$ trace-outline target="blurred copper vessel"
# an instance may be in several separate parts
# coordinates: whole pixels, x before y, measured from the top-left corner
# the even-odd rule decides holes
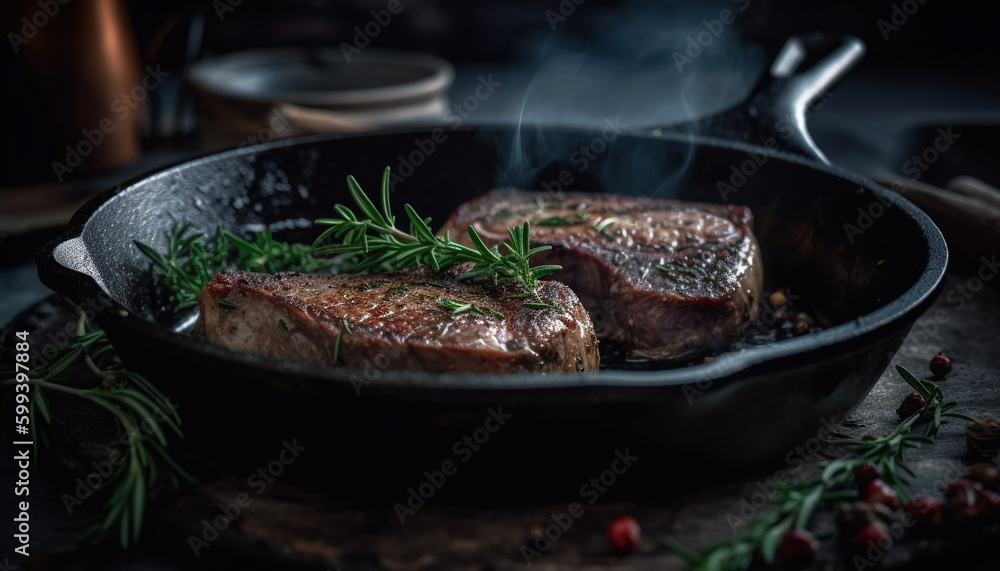
[[[72,171],[99,171],[127,164],[137,158],[140,150],[141,101],[146,98],[149,85],[144,86],[134,31],[124,2],[119,0],[9,0],[1,20],[11,46],[23,62],[42,99],[41,103],[59,147],[53,157],[54,172],[57,168],[56,161]]]

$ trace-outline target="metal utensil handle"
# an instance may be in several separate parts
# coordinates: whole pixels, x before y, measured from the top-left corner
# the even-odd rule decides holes
[[[765,147],[775,147],[828,164],[828,160],[816,145],[809,133],[806,124],[806,116],[829,96],[837,84],[864,56],[866,49],[863,42],[855,37],[820,33],[792,36],[742,104],[727,111],[683,127],[681,130],[722,139],[742,141]]]

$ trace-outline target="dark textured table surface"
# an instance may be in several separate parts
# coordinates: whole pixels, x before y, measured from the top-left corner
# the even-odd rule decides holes
[[[59,543],[75,536],[58,529],[73,521],[60,499],[88,472],[90,459],[103,457],[108,434],[92,411],[70,411],[59,431],[62,440],[44,458],[32,479],[32,565],[20,568],[123,569],[247,568],[358,569],[504,569],[525,566],[522,548],[531,536],[569,508],[566,500],[478,508],[429,502],[402,526],[387,501],[376,506],[352,504],[323,490],[284,485],[278,480],[252,501],[206,548],[194,549],[189,538],[203,533],[203,520],[219,515],[219,503],[232,503],[239,493],[249,491],[243,474],[225,472],[179,494],[163,494],[150,506],[149,527],[141,543],[128,551],[106,548],[89,557],[58,555]],[[695,550],[731,536],[752,517],[773,508],[759,507],[760,493],[769,494],[775,480],[788,475],[798,480],[814,476],[822,459],[846,454],[841,438],[888,433],[898,420],[893,410],[909,390],[896,373],[888,369],[864,403],[830,437],[804,442],[790,464],[769,466],[756,473],[722,474],[722,485],[663,490],[662,497],[639,501],[581,502],[584,510],[531,567],[650,568],[684,568],[682,561],[667,550],[660,540],[668,533]],[[940,350],[949,353],[955,369],[940,385],[961,411],[976,417],[1000,415],[1000,294],[989,287],[979,289],[971,278],[951,275],[939,300],[918,322],[893,361],[929,378],[928,359]],[[908,533],[891,548],[873,556],[885,568],[935,567],[948,558],[961,556],[970,568],[992,568],[991,552],[1000,535],[995,526],[952,533]],[[910,452],[911,465],[917,474],[913,490],[940,495],[944,484],[958,476],[969,461],[962,421],[946,423],[936,444]],[[838,542],[830,513],[825,511],[816,515],[811,527],[825,537],[815,569],[857,569],[854,553]],[[637,519],[644,531],[637,553],[624,558],[610,553],[604,536],[608,522],[624,513]],[[15,321],[40,333],[66,321],[68,314],[52,297]],[[4,469],[2,502],[13,502],[11,471]],[[265,466],[276,451],[261,449],[258,461]],[[615,485],[628,486],[628,469]],[[0,342],[10,344],[9,328]],[[629,470],[643,470],[642,461]],[[671,459],[648,459],[653,464]]]

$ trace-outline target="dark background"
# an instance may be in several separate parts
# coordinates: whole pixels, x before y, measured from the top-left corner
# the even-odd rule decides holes
[[[560,0],[522,0],[517,2],[438,0],[401,0],[404,10],[371,42],[373,47],[428,51],[452,61],[461,72],[465,66],[485,65],[530,66],[554,48],[587,55],[661,61],[665,67],[672,65],[670,54],[684,49],[689,31],[698,31],[701,19],[717,17],[719,10],[749,3],[735,23],[739,38],[732,49],[749,51],[754,44],[772,55],[791,34],[817,30],[842,32],[861,37],[869,47],[865,68],[873,77],[892,73],[923,78],[929,86],[952,82],[957,74],[976,83],[972,91],[991,90],[997,83],[998,6],[993,2],[855,0],[835,2],[788,0],[752,0],[700,2],[623,2],[587,0],[578,6],[567,0],[561,4],[575,9],[553,32],[545,11],[559,11]],[[370,11],[385,9],[386,0],[351,0],[331,3],[317,0],[245,0],[232,7],[224,1],[134,1],[127,1],[141,58],[171,71],[182,70],[192,59],[253,47],[288,45],[337,45],[354,40],[354,26],[362,26],[371,19]],[[19,57],[6,45],[0,51],[3,73],[4,112],[3,148],[0,154],[0,186],[54,181],[51,165],[61,148],[39,106],[39,97]],[[3,6],[4,34],[16,28],[23,11],[37,9],[34,2],[17,2]],[[742,71],[754,66],[742,57],[715,57],[699,64],[703,69],[718,68]],[[190,126],[168,133],[147,133],[144,145],[148,148],[191,135]],[[185,90],[159,92],[149,103],[175,109]],[[915,10],[905,23],[885,38],[877,22]],[[204,24],[200,42],[190,42],[192,27]],[[91,0],[77,0],[61,8],[71,17],[73,9]],[[903,91],[899,98],[920,95]],[[755,59],[758,67],[767,59]],[[68,83],[67,90],[80,88]]]

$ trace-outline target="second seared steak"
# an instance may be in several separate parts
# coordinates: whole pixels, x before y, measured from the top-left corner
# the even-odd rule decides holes
[[[235,350],[325,365],[343,365],[364,370],[398,370],[449,373],[575,372],[596,371],[599,364],[597,341],[590,318],[572,291],[560,282],[538,282],[539,298],[555,307],[540,309],[525,308],[520,301],[503,297],[520,291],[510,284],[495,286],[486,278],[458,282],[455,277],[463,267],[450,268],[436,275],[425,266],[387,275],[343,275],[261,274],[237,271],[219,273],[199,294],[200,315],[193,336]],[[441,305],[445,300],[473,306],[459,312]]]
[[[763,280],[760,251],[752,230],[752,214],[747,207],[696,203],[605,194],[563,193],[557,196],[513,190],[497,190],[459,207],[443,229],[452,239],[470,245],[467,229],[471,224],[488,244],[507,240],[506,228],[530,220],[532,245],[550,245],[553,249],[533,257],[533,264],[562,264],[563,270],[548,277],[569,285],[591,313],[598,337],[624,345],[632,357],[666,360],[688,356],[731,341],[757,316]]]

